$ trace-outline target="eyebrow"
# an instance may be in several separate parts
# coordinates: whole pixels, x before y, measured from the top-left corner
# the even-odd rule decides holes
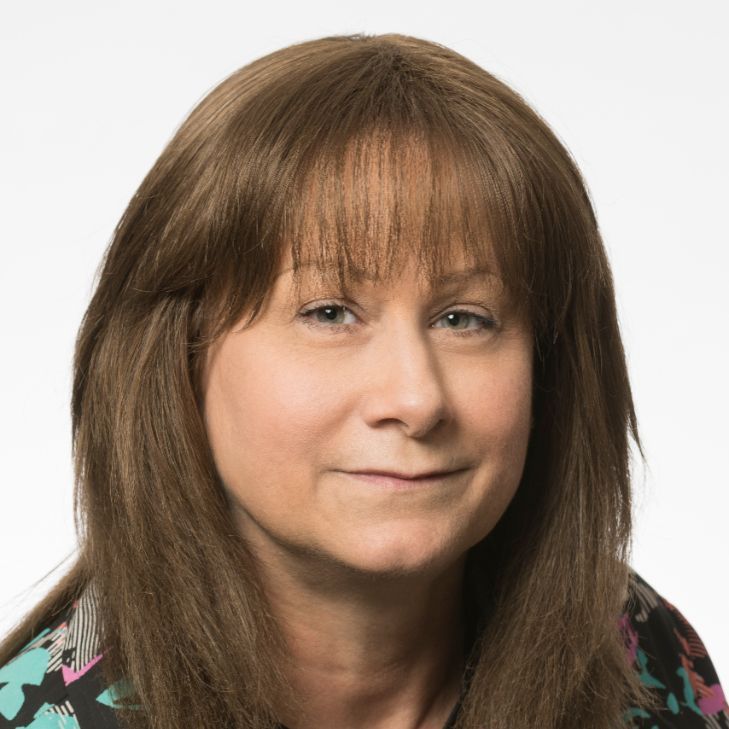
[[[498,278],[491,268],[487,267],[479,266],[439,275],[435,277],[438,283],[449,283],[459,281],[467,280],[484,274]],[[376,277],[369,272],[356,267],[351,269],[353,278],[358,281],[373,281]],[[314,261],[301,262],[300,268],[311,267],[318,263]],[[279,276],[293,269],[293,265],[280,272]],[[328,269],[337,268],[332,264],[325,264],[323,268]]]
[[[457,281],[466,280],[478,276],[487,275],[497,277],[495,273],[488,267],[476,267],[444,274],[436,277],[436,280],[443,282]]]

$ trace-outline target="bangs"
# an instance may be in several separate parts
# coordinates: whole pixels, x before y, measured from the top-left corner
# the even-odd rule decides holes
[[[460,142],[417,129],[376,129],[349,139],[321,145],[287,200],[279,247],[291,251],[294,289],[299,290],[304,269],[345,292],[364,277],[377,283],[396,280],[409,258],[416,259],[418,274],[431,288],[449,275],[456,260],[471,269],[493,276],[510,300],[520,299],[517,293],[524,287],[514,255],[517,248],[507,232],[514,226],[505,214],[495,185],[482,183],[489,172],[472,163],[475,157],[461,138]]]

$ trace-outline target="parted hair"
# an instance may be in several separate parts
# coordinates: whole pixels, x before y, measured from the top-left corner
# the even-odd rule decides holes
[[[629,598],[632,527],[631,439],[644,459],[619,329],[611,271],[585,182],[569,152],[546,123],[513,88],[463,56],[439,43],[399,34],[355,34],[304,41],[265,55],[229,75],[197,104],[172,137],[128,204],[106,250],[75,347],[72,401],[75,518],[79,555],[60,581],[0,644],[1,666],[92,583],[99,600],[105,679],[129,681],[136,709],[119,709],[120,720],[130,729],[184,727],[274,728],[281,700],[294,702],[282,671],[287,648],[256,572],[255,557],[236,529],[206,435],[201,408],[201,372],[207,348],[247,313],[253,322],[267,298],[284,251],[291,251],[297,271],[304,240],[316,242],[305,254],[334,267],[345,286],[353,265],[389,276],[400,252],[416,253],[429,276],[439,275],[455,245],[483,265],[496,265],[512,300],[526,313],[534,336],[533,425],[519,489],[495,528],[468,552],[463,595],[478,617],[478,637],[468,658],[470,677],[457,729],[611,729],[629,725],[629,707],[651,707],[653,697],[628,661],[619,619]]]

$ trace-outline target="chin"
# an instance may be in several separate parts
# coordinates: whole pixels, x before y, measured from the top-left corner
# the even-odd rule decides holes
[[[336,562],[353,572],[374,577],[378,576],[384,579],[423,576],[431,573],[438,574],[458,560],[459,555],[443,549],[443,545],[432,543],[428,545],[424,541],[416,542],[417,548],[410,546],[402,538],[391,541],[379,539],[366,542],[349,542],[346,549],[337,550]]]

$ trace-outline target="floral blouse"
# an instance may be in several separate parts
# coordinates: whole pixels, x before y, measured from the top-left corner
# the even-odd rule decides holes
[[[8,663],[0,668],[0,729],[119,729],[115,714],[115,701],[126,692],[123,685],[104,686],[100,663],[104,657],[98,646],[96,613],[92,590],[87,589],[65,614],[40,632]],[[631,570],[631,589],[634,599],[619,620],[619,626],[625,638],[626,658],[640,675],[642,681],[660,694],[662,708],[655,714],[633,707],[627,711],[626,718],[637,729],[729,729],[729,708],[715,669],[703,643],[691,625],[676,607],[658,593],[635,571]],[[458,714],[460,702],[454,708],[443,729],[452,729]]]

